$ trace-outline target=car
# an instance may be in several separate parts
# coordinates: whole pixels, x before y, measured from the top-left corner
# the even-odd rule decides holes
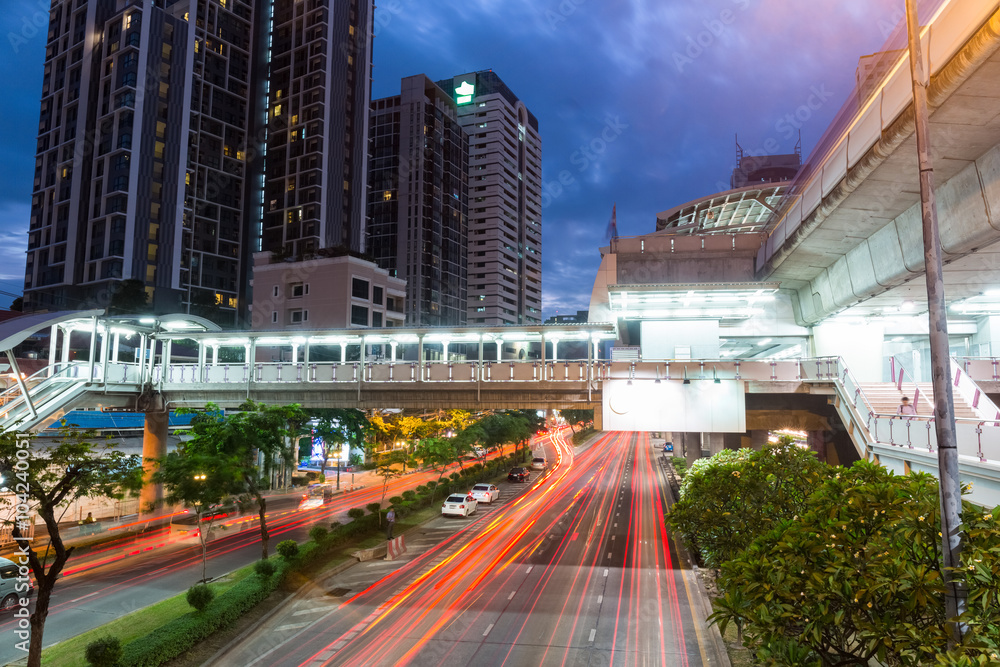
[[[499,497],[500,493],[499,488],[492,484],[475,484],[469,494],[475,498],[477,502],[481,502],[490,504]]]
[[[441,511],[442,515],[447,515],[468,516],[477,512],[478,506],[476,499],[472,495],[456,494],[452,494],[445,499]]]
[[[674,448],[672,442],[668,442],[664,444],[663,448],[663,452],[666,453],[670,453],[674,451]]]
[[[33,595],[35,591],[34,584],[28,576],[19,578],[19,569],[17,564],[6,558],[0,558],[0,611],[10,611],[21,606],[21,599]]]
[[[547,464],[546,458],[542,457],[533,457],[531,467],[537,470],[544,470]]]
[[[521,482],[528,481],[530,474],[526,468],[522,467],[513,467],[508,474],[508,481]]]
[[[475,456],[479,458],[482,458],[486,456],[486,450],[480,447],[473,447],[472,451]]]

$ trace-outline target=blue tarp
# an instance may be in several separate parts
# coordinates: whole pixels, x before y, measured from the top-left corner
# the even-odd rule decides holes
[[[76,410],[70,412],[60,421],[53,424],[50,429],[60,428],[64,419],[66,426],[74,426],[86,430],[141,430],[144,425],[144,413],[86,411],[82,410]],[[170,428],[188,426],[196,413],[183,414],[179,415],[171,411],[169,417],[169,424]]]

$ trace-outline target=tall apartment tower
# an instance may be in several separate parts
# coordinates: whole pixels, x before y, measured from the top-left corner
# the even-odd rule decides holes
[[[156,312],[193,312],[230,327],[241,324],[248,309],[251,254],[262,247],[302,253],[308,245],[363,245],[365,156],[373,0],[52,0],[45,64],[24,293],[25,311],[107,306],[117,284],[130,278],[142,282]],[[265,201],[274,199],[283,226],[279,235],[265,233]]]
[[[368,251],[380,267],[407,281],[407,294],[404,310],[407,324],[412,326],[463,325],[467,323],[467,273],[469,140],[458,119],[457,107],[452,97],[423,74],[402,79],[400,95],[372,101],[371,111],[368,222]]]
[[[273,20],[270,54],[261,51],[260,69],[264,72],[267,123],[262,231],[260,248],[291,257],[303,257],[321,248],[341,247],[357,252],[364,252],[368,128],[374,0],[273,0]]]
[[[541,147],[537,119],[492,70],[464,74],[438,83],[456,102],[459,121],[469,135],[469,171],[468,324],[541,324],[541,198],[542,192]]]
[[[155,308],[178,311],[190,303],[214,304],[220,321],[232,324],[239,305],[244,172],[241,163],[249,117],[247,98],[254,9],[251,0],[147,2],[132,0],[57,0],[52,4],[44,75],[25,284],[25,310],[51,310],[106,304],[115,283],[124,279],[141,280]]]

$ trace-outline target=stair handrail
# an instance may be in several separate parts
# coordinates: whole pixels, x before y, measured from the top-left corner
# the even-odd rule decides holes
[[[910,393],[913,395],[912,404],[916,411],[919,403],[919,398],[923,397],[930,409],[931,416],[935,413],[935,405],[926,395],[921,392],[918,384],[912,377],[901,362],[896,360],[895,356],[890,356],[890,374],[892,377],[892,382],[899,391],[903,391],[903,381],[904,376],[908,382],[913,385],[913,391]],[[896,370],[897,365],[899,370],[897,374]],[[898,375],[898,379],[894,376]]]
[[[1000,410],[987,395],[957,357],[950,358],[951,366],[951,379],[955,392],[959,393],[967,404],[972,407],[973,411],[980,420],[1000,420]]]
[[[1000,381],[1000,357],[990,356],[961,356],[953,358],[973,380],[977,383],[984,380],[993,381]],[[985,362],[989,364],[991,371],[991,377],[977,377],[977,374],[972,372],[972,366],[977,362]]]
[[[28,389],[29,394],[36,388],[49,384],[49,381],[64,377],[63,374],[75,368],[86,366],[86,362],[72,361],[70,362],[59,362],[46,366],[24,379],[25,385]],[[20,385],[16,384],[0,393],[0,405],[8,410],[24,400]],[[36,384],[31,384],[34,380],[38,380]]]

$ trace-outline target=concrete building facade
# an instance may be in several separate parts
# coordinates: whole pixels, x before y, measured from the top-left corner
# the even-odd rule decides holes
[[[539,324],[541,320],[541,208],[542,183],[541,160],[541,142],[537,120],[527,107],[492,70],[483,70],[437,82],[456,101],[459,121],[469,135],[469,233],[468,266],[469,277],[468,324]]]
[[[408,289],[405,310],[407,323],[412,326],[463,326],[467,322],[468,180],[469,150],[468,136],[459,123],[454,100],[423,74],[402,79],[400,95],[372,101],[371,118],[368,249],[378,265],[406,281]]]
[[[360,327],[382,328],[403,326],[404,321],[403,306],[406,294],[406,283],[370,261],[348,254],[326,257],[321,256],[301,262],[284,262],[266,251],[254,254],[254,292],[252,329],[292,330],[341,329]]]

